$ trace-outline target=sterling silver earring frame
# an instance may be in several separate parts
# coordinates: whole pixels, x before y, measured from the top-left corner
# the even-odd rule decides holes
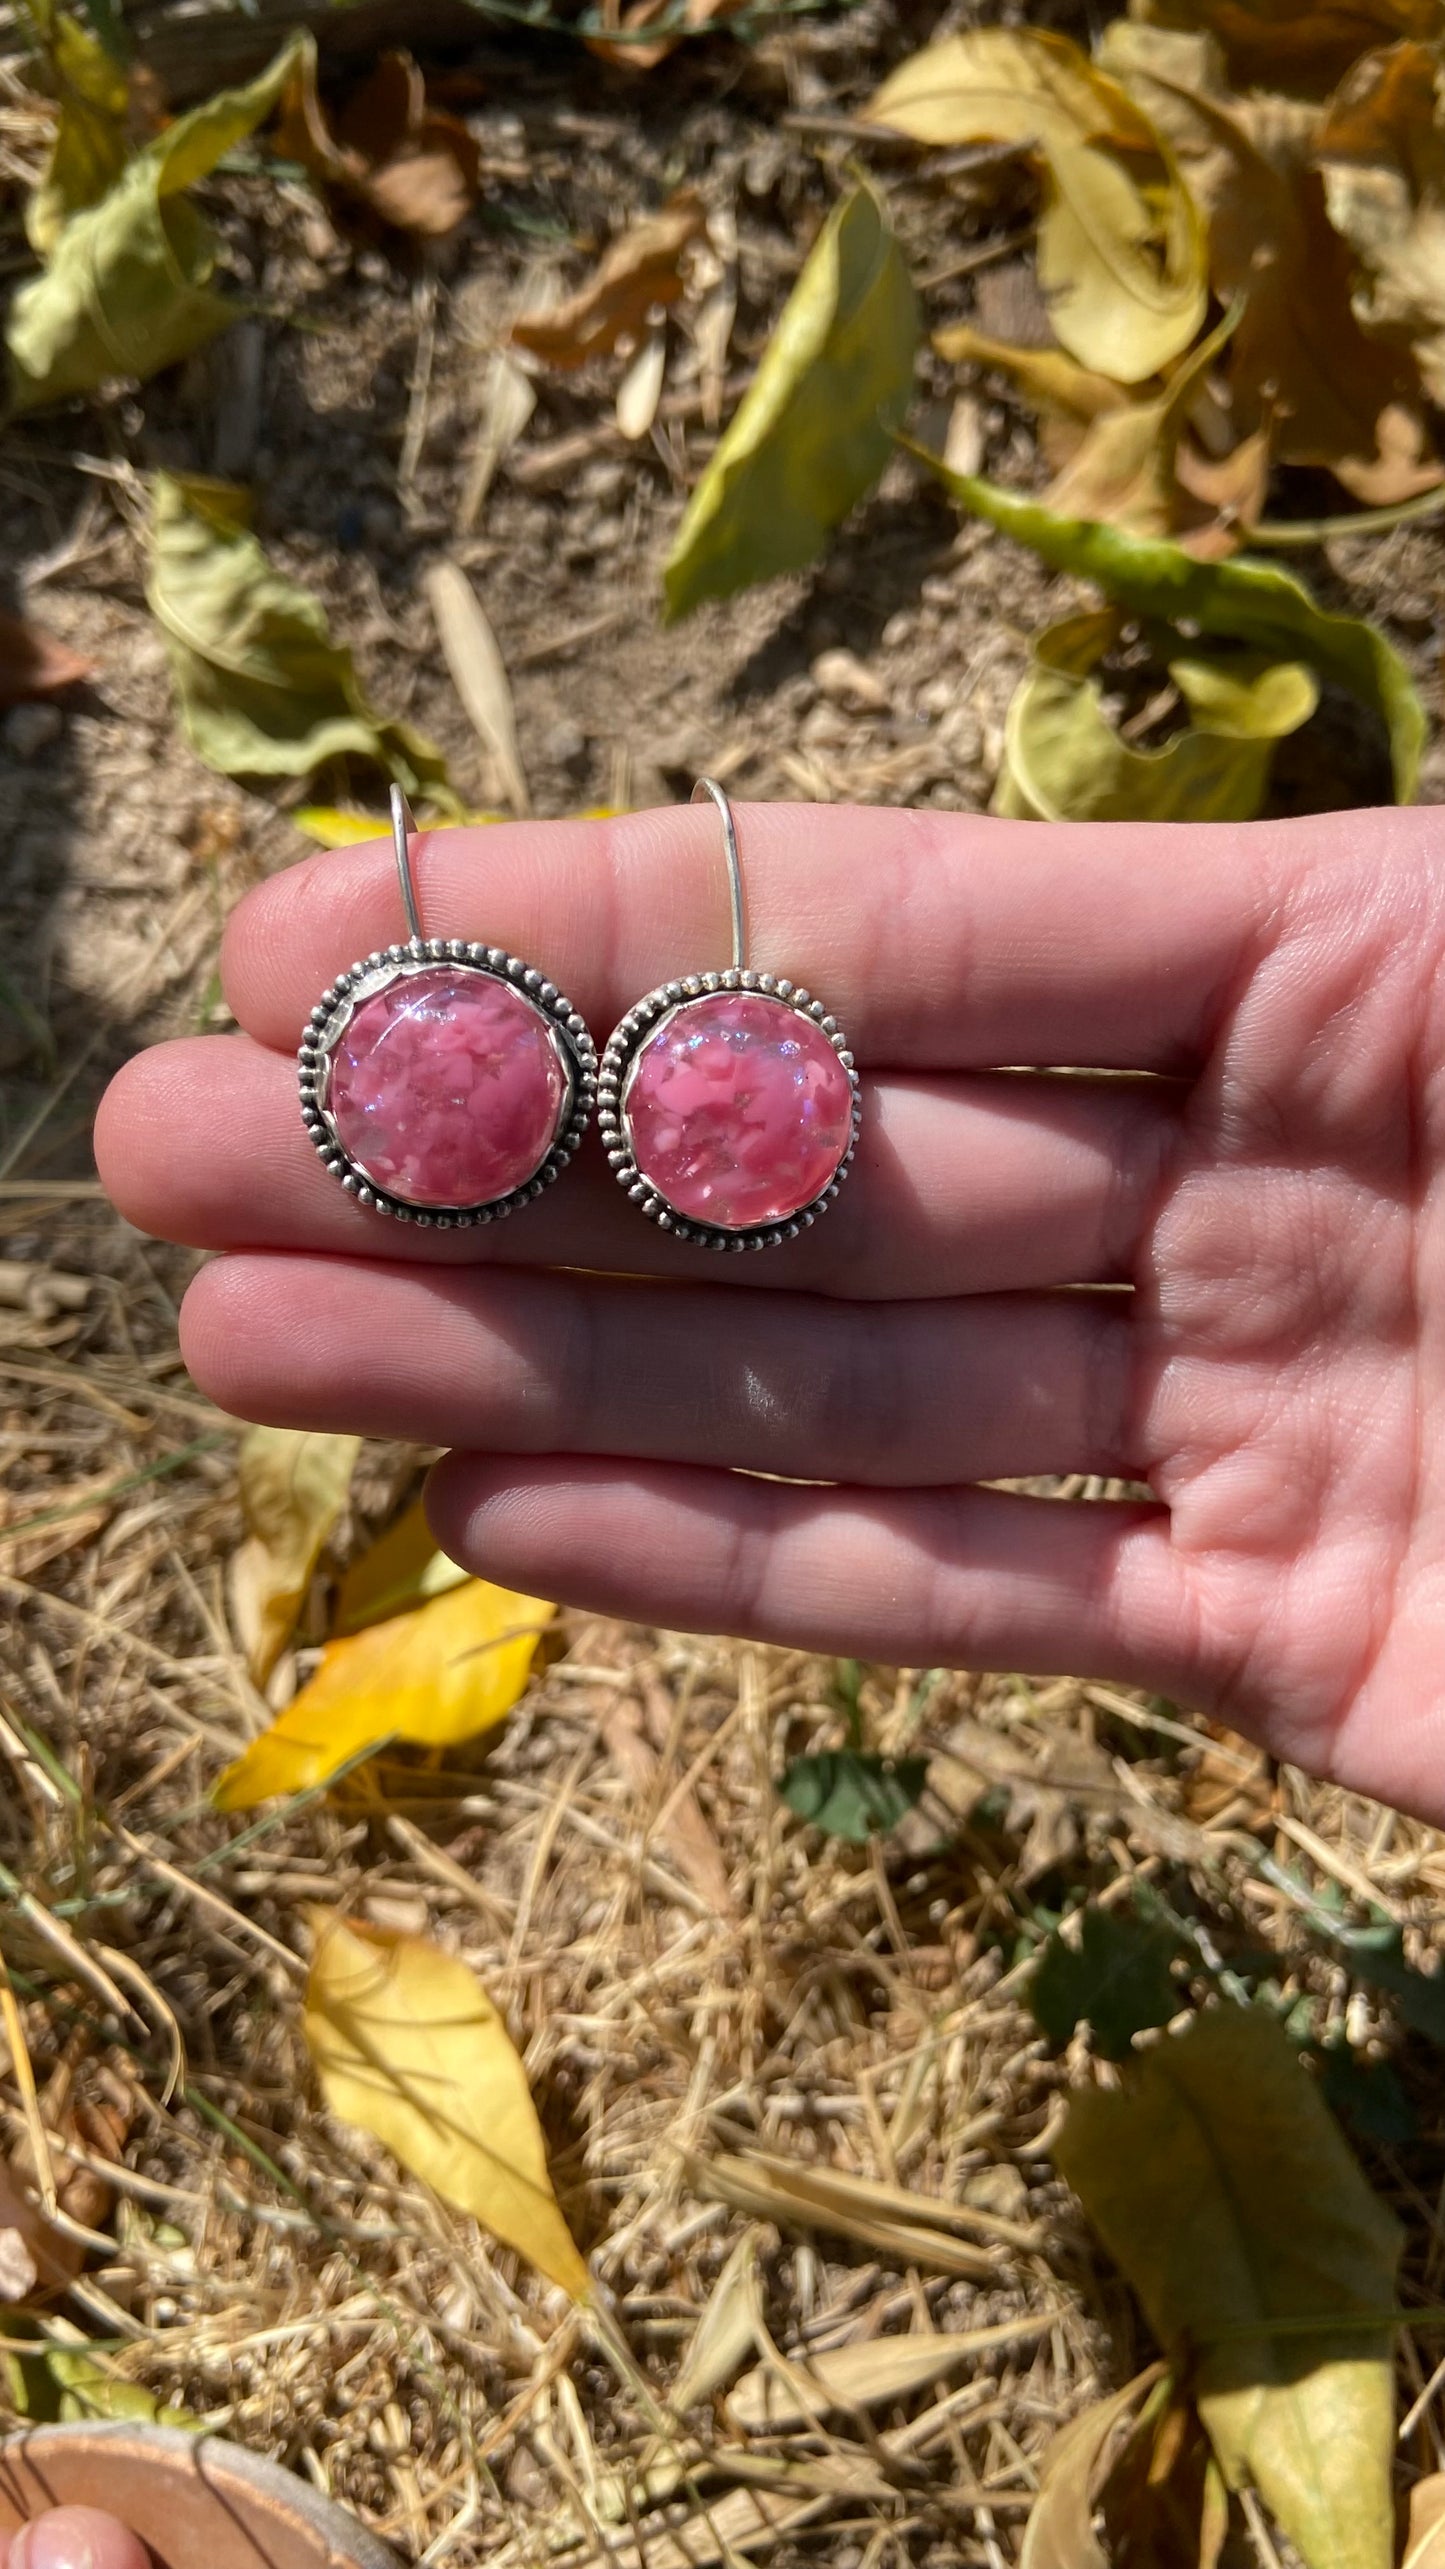
[[[598,1080],[598,1127],[614,1176],[640,1211],[665,1231],[693,1245],[731,1253],[780,1246],[810,1228],[832,1205],[845,1181],[856,1150],[862,1112],[861,1085],[853,1057],[839,1023],[811,993],[790,980],[747,968],[745,899],[736,824],[728,796],[714,779],[698,778],[690,801],[711,800],[721,819],[730,898],[732,966],[674,980],[649,991],[621,1019],[604,1049]],[[851,1094],[851,1116],[846,1146],[829,1180],[812,1199],[781,1219],[733,1229],[684,1215],[638,1165],[627,1097],[642,1049],[663,1022],[702,998],[725,992],[749,992],[780,1003],[821,1032],[846,1073]]]
[[[597,1092],[597,1055],[583,1016],[544,974],[518,956],[474,942],[423,937],[408,845],[417,828],[403,792],[393,783],[390,794],[393,845],[409,940],[374,952],[349,966],[323,993],[311,1011],[298,1056],[302,1121],[325,1167],[363,1207],[422,1228],[457,1229],[497,1221],[530,1203],[554,1182],[572,1158],[589,1123]],[[541,1021],[564,1082],[552,1143],[530,1176],[497,1198],[471,1204],[439,1205],[414,1203],[381,1183],[359,1154],[342,1140],[331,1099],[332,1074],[338,1048],[359,1007],[388,989],[436,966],[449,966],[511,987]]]

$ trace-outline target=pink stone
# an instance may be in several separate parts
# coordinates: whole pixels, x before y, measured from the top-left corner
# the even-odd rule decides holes
[[[720,1228],[741,1231],[788,1219],[823,1193],[846,1156],[852,1133],[853,1092],[847,1069],[822,1029],[781,1000],[748,992],[721,992],[679,1004],[640,1045],[624,1092],[623,1107],[637,1168],[680,1215]]]
[[[333,1049],[327,1099],[339,1141],[369,1179],[404,1202],[422,1208],[472,1208],[500,1199],[533,1177],[558,1136],[569,1084],[547,1021],[531,1001],[513,987],[465,966],[440,964],[402,977],[360,1002]]]

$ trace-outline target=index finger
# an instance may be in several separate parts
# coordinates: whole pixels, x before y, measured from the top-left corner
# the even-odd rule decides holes
[[[736,806],[749,929],[746,962],[804,985],[839,1018],[858,1057],[873,1067],[940,1069],[1016,1065],[1168,1069],[1188,1067],[1267,910],[1263,833],[1240,825],[1058,825],[1012,822],[951,813],[782,804]],[[423,933],[502,946],[536,966],[579,1007],[600,1041],[636,998],[662,981],[729,963],[728,895],[718,815],[704,806],[622,816],[419,832],[412,848]],[[318,994],[351,962],[406,935],[391,847],[376,841],[305,861],[249,893],[230,921],[222,964],[227,995],[241,1025],[263,1043],[290,1050]]]

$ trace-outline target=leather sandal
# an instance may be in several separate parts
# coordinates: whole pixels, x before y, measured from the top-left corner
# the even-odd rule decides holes
[[[37,2426],[0,2442],[0,2535],[8,2536],[50,2507],[81,2504],[106,2511],[127,2526],[148,2546],[157,2569],[400,2569],[398,2556],[347,2513],[286,2470],[222,2439],[178,2429],[120,2421]]]

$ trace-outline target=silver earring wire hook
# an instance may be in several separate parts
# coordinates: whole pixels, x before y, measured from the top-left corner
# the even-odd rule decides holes
[[[393,781],[390,788],[390,805],[394,848],[404,912],[412,940],[419,944],[424,941],[410,862],[409,837],[415,833],[416,826],[406,797],[400,786]]]
[[[732,970],[743,971],[746,945],[743,879],[735,820],[728,797],[719,784],[710,778],[700,777],[694,785],[690,799],[693,805],[704,799],[712,800],[722,821],[730,900],[732,944]]]

